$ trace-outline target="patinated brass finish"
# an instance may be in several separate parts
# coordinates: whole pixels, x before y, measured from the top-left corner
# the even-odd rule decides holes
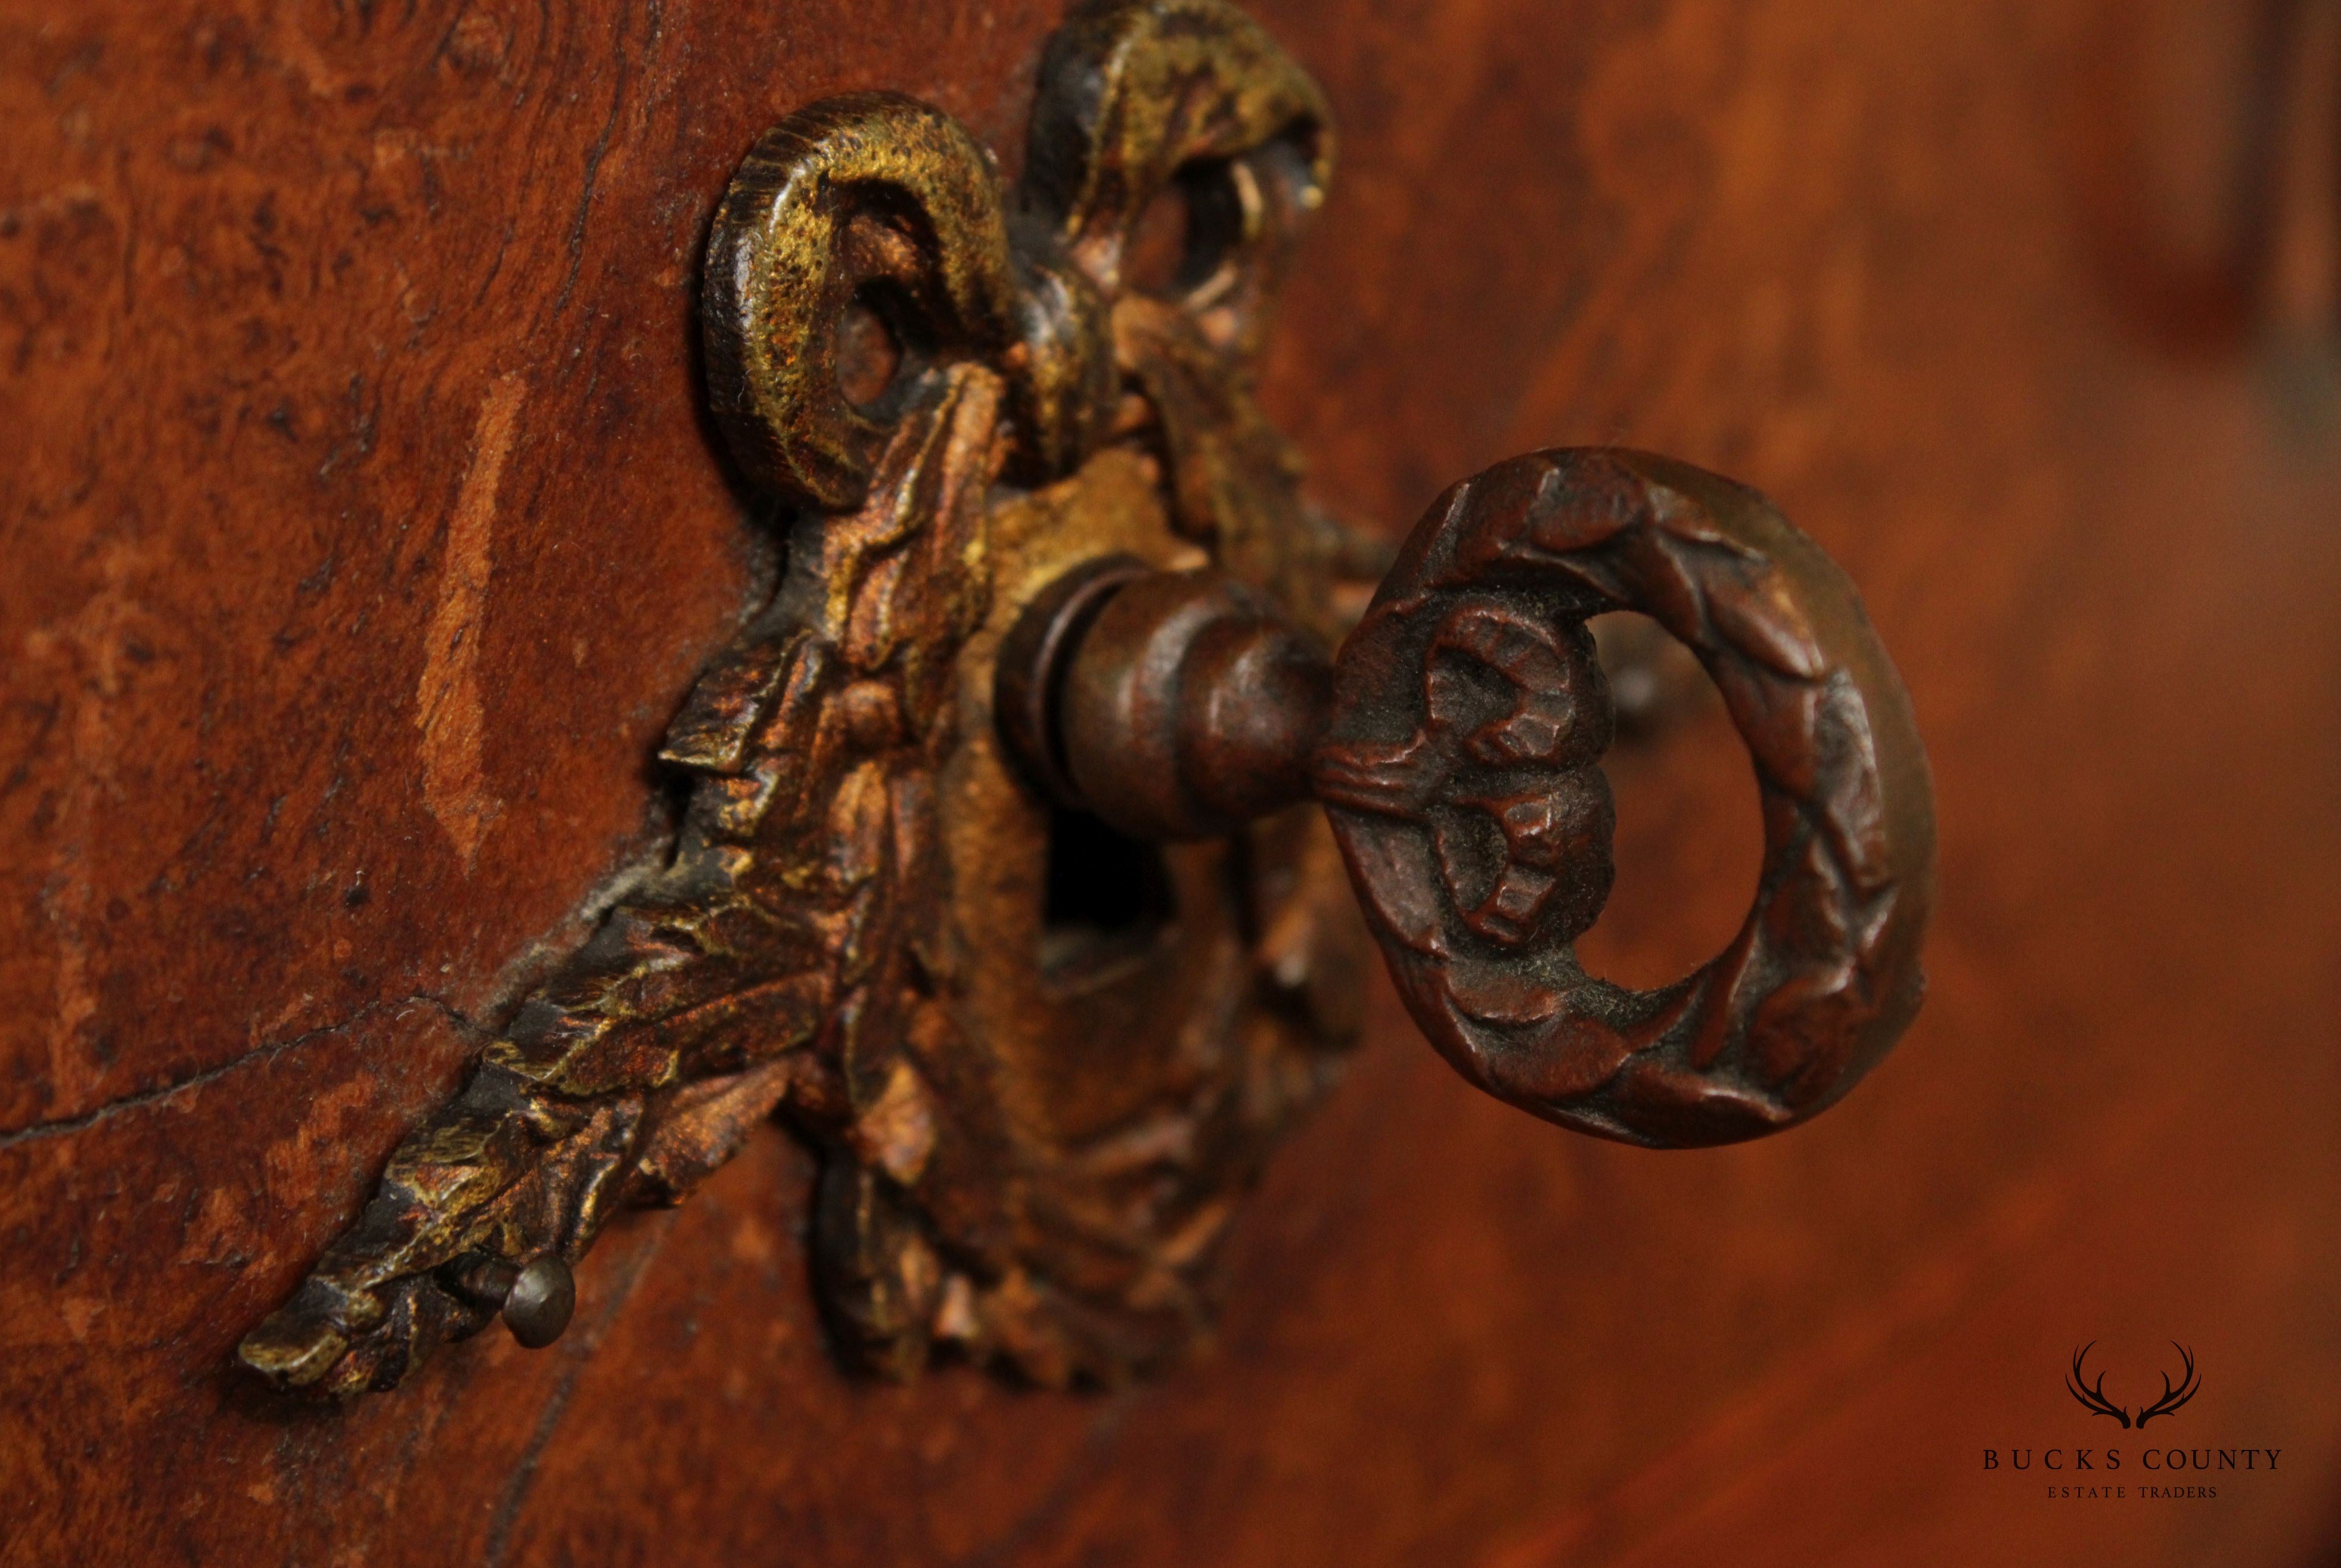
[[[1061,794],[1132,834],[1173,838],[1218,833],[1312,794],[1325,804],[1400,992],[1429,1038],[1468,1079],[1499,1098],[1576,1130],[1652,1146],[1685,1146],[1755,1137],[1808,1118],[1843,1095],[1901,1034],[1921,997],[1918,946],[1932,896],[1931,787],[1907,697],[1841,572],[1755,493],[1677,462],[1624,451],[1552,451],[1507,462],[1448,492],[1420,523],[1336,663],[1252,588],[1208,570],[1130,579],[1070,637],[1041,742],[1061,755]],[[1570,945],[1594,922],[1610,888],[1611,798],[1597,763],[1612,738],[1610,698],[1585,619],[1620,607],[1646,612],[1701,658],[1757,763],[1768,847],[1754,909],[1726,952],[1684,982],[1633,993],[1585,974]]]
[[[702,330],[711,404],[743,469],[784,504],[788,566],[772,605],[698,683],[662,754],[695,782],[672,857],[514,1012],[460,1097],[401,1145],[365,1211],[240,1353],[277,1386],[337,1394],[394,1386],[433,1348],[503,1315],[524,1343],[547,1342],[569,1317],[572,1263],[622,1207],[677,1203],[776,1112],[820,1154],[812,1234],[817,1292],[850,1356],[871,1370],[906,1376],[941,1343],[1049,1384],[1119,1379],[1186,1353],[1207,1331],[1213,1253],[1276,1138],[1331,1079],[1355,1031],[1367,934],[1344,881],[1343,855],[1413,1014],[1458,1068],[1490,1092],[1578,1129],[1661,1145],[1753,1136],[1819,1110],[1883,1052],[1914,1008],[1932,851],[1925,770],[1900,689],[1842,576],[1748,491],[1629,453],[1545,453],[1455,488],[1420,526],[1354,636],[1329,661],[1387,555],[1303,503],[1293,453],[1254,406],[1250,371],[1291,244],[1330,176],[1333,138],[1320,93],[1258,27],[1221,0],[1115,0],[1078,11],[1047,52],[1021,185],[1008,193],[963,127],[907,97],[865,93],[812,105],[768,133],[744,161],[712,225]],[[1583,618],[1619,606],[1644,609],[1702,656],[1757,757],[1768,824],[1765,886],[1738,943],[1682,985],[1639,995],[1586,978],[1569,949],[1608,893],[1608,704]],[[1159,267],[1140,253],[1166,202],[1183,216],[1183,251]]]
[[[338,1393],[392,1387],[439,1343],[482,1329],[500,1308],[478,1280],[546,1258],[574,1261],[621,1207],[677,1202],[777,1109],[822,1154],[813,1235],[819,1292],[844,1344],[872,1369],[907,1373],[941,1341],[1048,1383],[1118,1377],[1185,1350],[1206,1326],[1209,1262],[1227,1218],[1288,1118],[1323,1089],[1353,1033],[1365,940],[1323,821],[1306,812],[1161,853],[1051,806],[1005,755],[993,724],[994,651],[1028,601],[1071,569],[1109,556],[1159,569],[1213,564],[1268,594],[1297,623],[1337,637],[1340,573],[1377,554],[1301,504],[1293,454],[1252,405],[1249,370],[1290,245],[1330,173],[1333,140],[1318,91],[1255,25],[1218,0],[1092,5],[1063,28],[1048,52],[1021,187],[1003,193],[982,150],[948,115],[903,97],[869,93],[812,105],[769,133],[745,160],[712,226],[702,328],[712,404],[743,467],[793,508],[786,576],[772,607],[704,677],[672,729],[663,756],[698,780],[672,860],[516,1011],[460,1099],[402,1145],[364,1214],[241,1353],[278,1385]],[[1187,252],[1157,292],[1123,286],[1125,242],[1158,199],[1185,202]],[[888,385],[853,404],[840,388],[839,326],[882,325],[899,362]]]

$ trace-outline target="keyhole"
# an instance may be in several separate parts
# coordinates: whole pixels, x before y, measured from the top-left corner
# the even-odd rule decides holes
[[[1057,807],[1051,812],[1048,831],[1044,913],[1040,957],[1043,974],[1058,984],[1101,979],[1152,949],[1174,916],[1169,872],[1159,847],[1119,834],[1088,813]]]

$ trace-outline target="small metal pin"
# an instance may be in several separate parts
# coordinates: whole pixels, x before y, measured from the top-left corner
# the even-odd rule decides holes
[[[515,1340],[526,1349],[542,1349],[557,1341],[571,1322],[575,1305],[575,1285],[571,1269],[560,1257],[547,1253],[521,1265],[501,1258],[479,1258],[460,1268],[456,1275],[456,1290],[480,1304],[496,1309]]]

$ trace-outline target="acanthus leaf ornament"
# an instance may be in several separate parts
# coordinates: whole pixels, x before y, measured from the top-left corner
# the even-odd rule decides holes
[[[947,115],[898,95],[865,92],[811,105],[765,135],[743,163],[712,228],[702,325],[711,404],[745,471],[795,511],[775,602],[699,681],[662,754],[695,781],[672,858],[517,1008],[460,1097],[402,1144],[360,1218],[240,1352],[278,1386],[340,1394],[393,1387],[438,1344],[483,1328],[499,1308],[471,1282],[548,1259],[574,1262],[620,1209],[678,1202],[777,1111],[821,1153],[813,1233],[818,1290],[849,1353],[875,1371],[909,1373],[941,1341],[1045,1383],[1117,1378],[1186,1350],[1209,1320],[1203,1291],[1218,1234],[1282,1124],[1327,1083],[1353,1029],[1361,938],[1324,827],[1303,817],[1161,854],[1054,811],[1030,792],[992,734],[991,658],[1016,610],[1068,564],[1116,553],[1160,568],[1220,559],[1330,633],[1332,567],[1371,552],[1300,504],[1292,454],[1251,405],[1248,367],[1285,254],[1330,171],[1332,135],[1318,90],[1254,24],[1218,0],[1091,5],[1051,45],[1022,187],[1004,193],[981,147]],[[1160,298],[1121,287],[1122,247],[1149,203],[1175,187],[1194,211],[1186,276]],[[1157,886],[1150,919],[1051,907],[1082,852],[1101,843]],[[840,387],[835,328],[846,309],[875,313],[901,354],[891,385],[862,405]]]
[[[573,1264],[619,1210],[680,1202],[776,1114],[815,1147],[814,1283],[846,1353],[871,1371],[906,1376],[943,1344],[1046,1384],[1118,1380],[1183,1355],[1207,1333],[1217,1243],[1276,1139],[1340,1070],[1372,927],[1414,1017],[1473,1083],[1567,1126],[1659,1145],[1754,1136],[1822,1109],[1883,1053],[1914,1011],[1933,847],[1924,763],[1899,685],[1841,574],[1748,491],[1638,454],[1554,452],[1515,460],[1452,490],[1417,529],[1354,634],[1342,610],[1387,555],[1303,502],[1295,454],[1253,403],[1250,373],[1294,240],[1330,177],[1332,129],[1317,86],[1225,0],[1113,0],[1081,8],[1049,45],[1021,185],[1004,192],[983,150],[947,115],[897,94],[861,93],[811,105],[765,134],[741,166],[712,225],[702,297],[709,402],[743,470],[785,504],[787,564],[773,602],[697,683],[662,752],[692,784],[672,854],[516,1008],[460,1096],[400,1145],[365,1210],[240,1353],[278,1387],[338,1394],[393,1387],[433,1348],[504,1318],[532,1343],[568,1321]],[[1757,758],[1768,828],[1765,888],[1734,948],[1679,986],[1641,995],[1589,980],[1569,949],[1607,896],[1609,704],[1583,618],[1613,605],[1644,609],[1701,655]],[[1184,250],[1161,277],[1132,249],[1161,201],[1184,206]],[[893,362],[874,382],[848,363],[850,322],[883,335]]]

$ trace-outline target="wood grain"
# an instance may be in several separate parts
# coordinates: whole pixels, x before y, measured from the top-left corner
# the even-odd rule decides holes
[[[1519,449],[1620,440],[1733,474],[1768,491],[1849,570],[1912,691],[1938,786],[1943,866],[1927,1012],[1891,1063],[1814,1126],[1748,1148],[1662,1156],[1573,1139],[1478,1098],[1412,1037],[1390,995],[1352,1079],[1281,1154],[1239,1233],[1220,1352],[1207,1365],[1109,1399],[1026,1393],[961,1370],[900,1389],[850,1379],[821,1342],[801,1245],[809,1160],[772,1131],[681,1211],[620,1223],[581,1272],[578,1326],[542,1354],[485,1337],[441,1357],[393,1400],[301,1411],[232,1377],[228,1351],[350,1216],[396,1137],[452,1086],[514,987],[661,837],[668,806],[647,759],[693,674],[770,583],[770,547],[702,420],[689,321],[703,223],[743,148],[790,107],[846,87],[895,86],[959,115],[1012,167],[1051,5],[404,8],[109,0],[66,7],[0,8],[0,1558],[11,1562],[1307,1563],[2307,1561],[2335,1550],[2341,1449],[2339,1053],[2341,638],[2341,439],[2328,347],[2263,341],[2176,358],[2107,280],[2067,170],[2076,63],[2113,1],[1261,0],[1255,10],[1325,85],[1344,129],[1343,166],[1290,288],[1265,393],[1331,503],[1396,530],[1449,481]],[[1653,980],[1712,951],[1746,903],[1755,828],[1743,763],[1696,734],[1619,758],[1620,888],[1588,958]],[[2083,1512],[1978,1471],[1980,1446],[2104,1441],[2056,1381],[2082,1339],[2140,1369],[2170,1336],[2195,1344],[2205,1386],[2172,1433],[2283,1448],[2286,1471],[2207,1503]]]

